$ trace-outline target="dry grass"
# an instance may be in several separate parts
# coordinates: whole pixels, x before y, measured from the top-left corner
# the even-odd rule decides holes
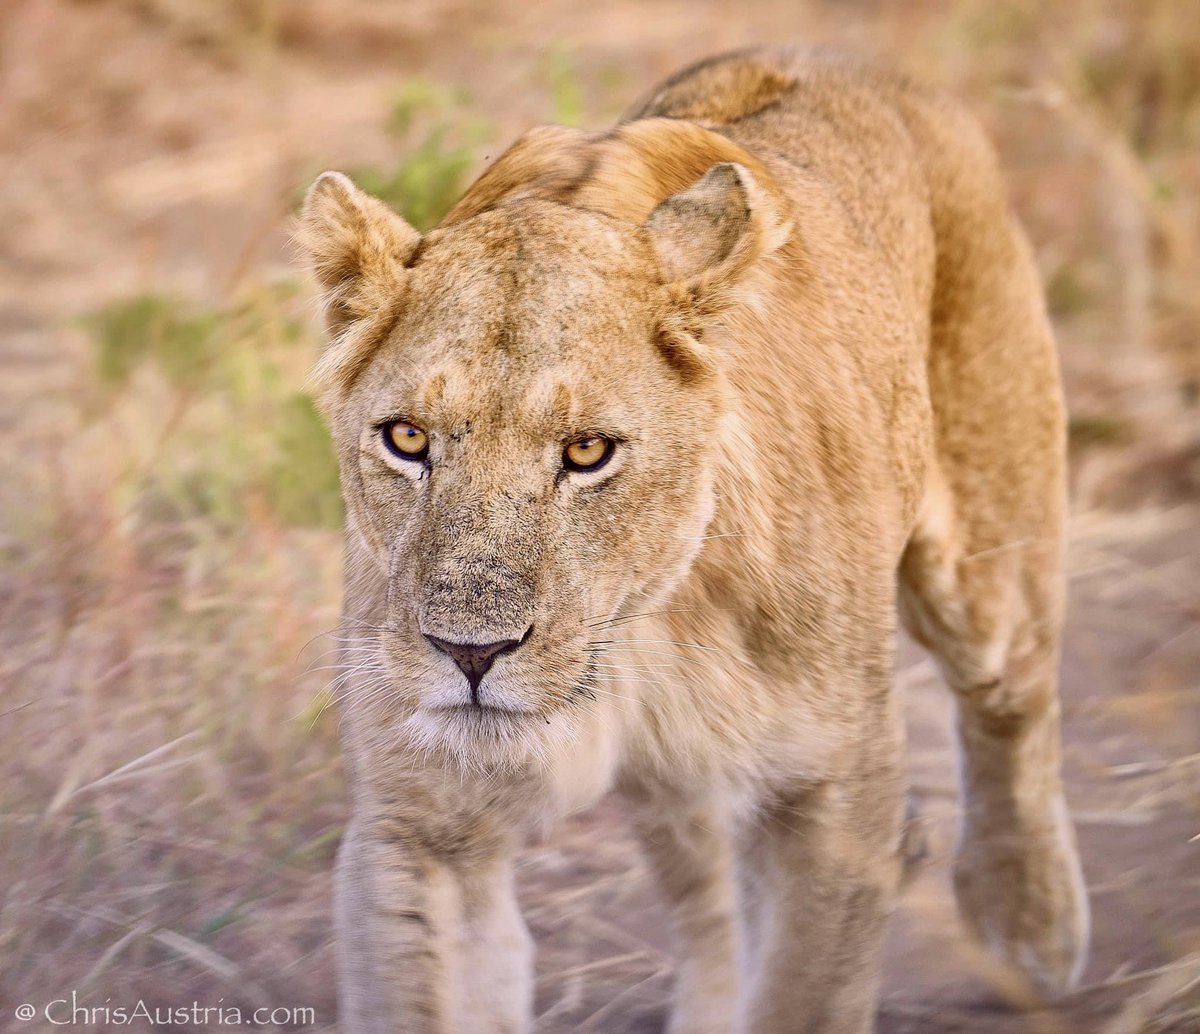
[[[537,7],[455,2],[92,0],[21,0],[0,20],[0,147],[7,175],[0,191],[0,423],[5,463],[0,508],[0,1030],[17,1002],[49,1000],[76,989],[88,1000],[313,1005],[320,1030],[334,1027],[328,873],[345,813],[334,716],[325,705],[339,588],[338,506],[329,454],[302,387],[316,345],[313,314],[284,255],[288,212],[308,175],[325,166],[348,167],[427,225],[502,142],[536,120],[602,125],[654,79],[694,56],[756,40],[835,41],[890,54],[966,97],[997,140],[1048,284],[1072,400],[1076,498],[1075,613],[1066,665],[1069,770],[1098,916],[1093,984],[1061,1009],[1020,1018],[1001,1007],[958,943],[943,882],[955,818],[945,701],[927,663],[906,663],[915,786],[940,845],[899,920],[880,1018],[885,1031],[1185,1031],[1199,1027],[1196,832],[1200,831],[1196,509],[1200,472],[1195,401],[1200,364],[1200,27],[1189,0],[876,4],[555,2]],[[526,856],[521,887],[539,944],[540,1030],[659,1030],[672,969],[664,922],[617,807],[608,804]]]

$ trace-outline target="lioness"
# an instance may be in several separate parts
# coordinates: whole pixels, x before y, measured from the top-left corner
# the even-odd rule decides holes
[[[1063,601],[1064,417],[1055,352],[1031,253],[1009,210],[993,154],[974,122],[940,94],[836,55],[757,50],[707,61],[672,78],[608,133],[542,127],[526,133],[484,173],[437,228],[423,236],[337,172],[321,175],[306,198],[301,235],[326,301],[330,342],[316,372],[339,453],[347,516],[344,683],[340,704],[354,813],[336,867],[341,1019],[345,1032],[517,1032],[531,1029],[531,943],[513,895],[513,859],[526,835],[615,788],[629,799],[676,920],[680,953],[672,1033],[864,1032],[872,1029],[882,939],[902,866],[902,730],[892,686],[897,613],[939,662],[957,702],[965,809],[954,882],[965,923],[991,951],[1050,993],[1071,986],[1085,959],[1088,909],[1060,780],[1056,674]]]

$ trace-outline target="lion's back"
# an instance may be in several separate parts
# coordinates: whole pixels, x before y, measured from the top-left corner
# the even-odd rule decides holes
[[[1055,348],[1032,251],[1012,212],[996,153],[976,118],[948,94],[885,65],[833,50],[754,49],[712,58],[684,70],[663,83],[626,116],[631,119],[655,117],[697,121],[760,156],[772,158],[772,172],[785,181],[791,169],[809,192],[814,181],[834,196],[861,240],[882,259],[896,285],[904,291],[927,340],[929,393],[938,430],[937,453],[974,457],[971,467],[947,473],[963,499],[987,498],[980,471],[1003,469],[1014,486],[1061,463],[1062,409]]]
[[[955,244],[949,211],[975,207],[986,212],[1006,205],[1005,192],[992,148],[974,117],[952,97],[892,67],[833,49],[757,48],[715,57],[691,66],[662,83],[626,115],[626,120],[660,117],[697,122],[728,137],[755,154],[774,157],[773,171],[786,180],[789,166],[802,179],[827,185],[861,236],[879,248],[896,274],[909,278],[914,300],[925,308],[932,306],[936,260]]]

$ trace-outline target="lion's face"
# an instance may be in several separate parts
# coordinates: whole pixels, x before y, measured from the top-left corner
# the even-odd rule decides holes
[[[386,581],[382,607],[370,626],[408,740],[463,756],[566,733],[618,670],[605,656],[606,624],[621,612],[652,610],[689,567],[713,513],[715,460],[723,416],[721,376],[696,347],[685,355],[663,340],[668,296],[653,245],[637,227],[624,229],[596,215],[538,201],[512,202],[416,240],[383,238],[377,252],[395,261],[373,290],[370,314],[345,317],[338,343],[341,389],[327,395],[327,411],[338,445],[351,534]],[[363,301],[341,293],[332,305],[352,315]]]

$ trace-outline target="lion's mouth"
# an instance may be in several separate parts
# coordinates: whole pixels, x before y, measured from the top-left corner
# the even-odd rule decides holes
[[[514,719],[527,719],[536,714],[532,708],[513,707],[477,701],[442,705],[428,709],[433,713],[449,717],[465,717],[469,718],[490,717]]]

